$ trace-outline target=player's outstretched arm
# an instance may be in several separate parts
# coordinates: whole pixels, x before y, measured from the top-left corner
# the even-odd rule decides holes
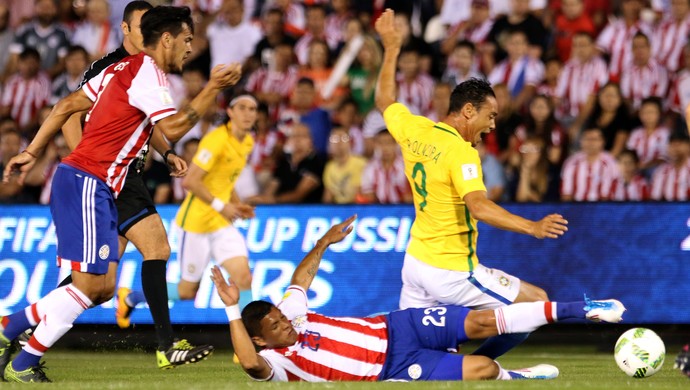
[[[473,191],[464,196],[464,200],[471,214],[474,218],[497,228],[533,236],[540,239],[547,238],[557,238],[563,235],[568,229],[567,227],[568,221],[558,214],[552,214],[545,217],[539,221],[532,221],[511,213],[487,198],[485,191]]]
[[[375,103],[378,110],[382,113],[392,104],[396,102],[396,69],[398,56],[402,45],[402,34],[395,29],[394,20],[394,13],[391,9],[387,9],[377,20],[375,24],[375,28],[381,39],[384,49],[384,54],[380,72],[376,85],[375,98]]]
[[[169,141],[176,142],[193,127],[215,102],[217,94],[223,90],[237,83],[241,76],[241,64],[237,63],[233,63],[228,65],[217,65],[212,69],[209,81],[199,94],[186,105],[177,113],[161,120],[156,123],[156,126]]]
[[[254,378],[267,378],[271,373],[271,368],[261,356],[257,354],[253,343],[239,315],[239,310],[237,306],[239,298],[239,289],[230,280],[226,281],[223,276],[219,267],[213,266],[211,278],[215,284],[218,294],[228,309],[227,309],[230,325],[231,339],[234,351],[237,356],[244,371]],[[232,312],[237,309],[237,314]]]
[[[293,274],[291,281],[291,285],[296,285],[302,287],[305,291],[308,290],[317,272],[325,250],[332,244],[342,241],[353,229],[352,224],[357,216],[353,215],[341,223],[333,226],[325,233],[323,237],[318,240],[315,246],[304,258],[300,263]]]

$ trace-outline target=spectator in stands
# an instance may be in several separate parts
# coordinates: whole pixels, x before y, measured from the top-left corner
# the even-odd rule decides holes
[[[669,141],[668,150],[669,162],[662,165],[655,171],[652,179],[651,192],[651,198],[655,200],[676,201],[686,201],[690,200],[690,139],[687,132],[678,131],[673,134]]]
[[[520,162],[516,180],[515,201],[520,202],[533,202],[554,201],[558,200],[558,181],[559,172],[557,168],[548,161],[547,145],[542,137],[535,135],[529,135],[520,146],[519,150],[520,156]]]
[[[544,78],[541,84],[537,87],[536,92],[537,95],[543,95],[548,97],[555,106],[555,100],[557,87],[561,72],[563,68],[563,64],[557,56],[547,58],[544,64],[545,67]],[[563,116],[557,113],[557,117],[561,117]]]
[[[483,142],[486,143],[487,151],[497,157],[502,164],[506,162],[509,154],[509,141],[515,130],[523,121],[522,117],[514,110],[508,88],[505,84],[501,83],[493,86],[498,108],[498,115],[495,121],[496,125],[495,129],[485,136]]]
[[[528,112],[522,124],[515,129],[515,132],[510,141],[510,148],[516,169],[520,166],[520,147],[526,140],[532,136],[540,137],[544,142],[544,152],[550,164],[560,169],[568,153],[569,140],[566,133],[555,117],[553,105],[547,97],[542,95],[537,95],[530,101]],[[510,157],[507,161],[511,161]]]
[[[410,49],[419,53],[419,69],[420,73],[432,73],[433,53],[431,46],[422,39],[412,33],[412,28],[410,24],[410,14],[403,12],[395,12],[395,27],[402,35],[402,50]]]
[[[8,130],[0,134],[0,169],[1,167],[0,176],[2,176],[6,165],[10,159],[19,153],[22,142],[22,135],[17,131]],[[18,176],[12,176],[7,183],[0,180],[0,204],[25,203],[31,203],[35,201],[27,194],[23,192],[24,185],[18,183]]]
[[[365,156],[365,141],[362,129],[359,124],[361,120],[359,116],[356,102],[350,98],[342,102],[338,107],[334,115],[334,122],[340,127],[345,128],[350,139],[351,149],[351,154],[358,156]]]
[[[52,181],[56,170],[62,159],[69,155],[70,150],[62,134],[58,133],[54,138],[52,142],[49,143],[43,156],[37,160],[36,164],[32,168],[26,176],[25,181],[25,185],[39,186],[42,188],[38,202],[45,205],[49,204]]]
[[[604,136],[599,128],[587,128],[582,131],[580,139],[581,151],[574,154],[565,161],[562,171],[561,200],[566,201],[588,202],[603,201],[610,199],[611,186],[614,180],[619,174],[615,158],[609,153],[604,150]]]
[[[87,4],[87,15],[86,20],[79,24],[76,28],[72,37],[72,44],[81,46],[85,48],[89,55],[89,63],[98,60],[106,54],[116,49],[119,45],[118,29],[119,25],[112,26],[109,21],[110,11],[110,6],[106,0],[89,0]]]
[[[448,83],[454,87],[462,82],[471,78],[484,78],[483,75],[473,68],[473,64],[475,57],[475,47],[473,43],[469,41],[459,41],[451,52],[447,62],[447,67],[443,74],[441,79],[444,83]]]
[[[173,94],[173,100],[175,100],[176,106],[180,109],[189,103],[205,86],[208,80],[205,73],[201,68],[192,66],[185,66],[182,71],[182,92],[177,94]],[[194,138],[200,139],[209,131],[215,128],[218,118],[222,115],[223,109],[217,106],[215,110],[209,110],[205,113],[191,130],[184,135],[175,143],[174,148],[177,154],[181,156],[183,152],[183,146],[187,140]],[[173,75],[169,75],[169,80],[173,81]]]
[[[431,103],[431,108],[423,115],[432,121],[439,122],[447,116],[450,105],[450,97],[455,86],[440,82],[435,85],[433,92],[433,95]]]
[[[367,163],[366,159],[351,154],[351,140],[345,128],[339,127],[333,129],[329,138],[329,153],[332,159],[326,163],[323,175],[323,183],[324,187],[323,196],[323,203],[350,204],[355,203],[355,199],[361,184],[362,173]]]
[[[421,71],[420,64],[420,53],[411,47],[406,47],[402,49],[398,58],[398,72],[396,76],[398,97],[397,95],[397,101],[405,105],[414,115],[421,115],[430,109],[433,91],[435,83],[433,78]]]
[[[489,5],[489,0],[472,0],[469,18],[449,27],[446,38],[440,44],[440,49],[441,53],[447,56],[452,56],[452,53],[459,43],[463,41],[471,42],[474,46],[473,61],[476,65],[477,70],[486,71],[486,66],[487,56],[490,67],[494,65],[493,53],[486,50],[486,43],[494,21],[490,16]]]
[[[40,68],[48,73],[51,78],[60,74],[64,69],[64,58],[70,43],[67,32],[56,22],[57,10],[55,0],[35,0],[35,19],[22,25],[16,32],[14,42],[10,47],[11,56],[5,73],[6,77],[15,72],[18,66],[19,55],[29,48],[34,49],[41,54]]]
[[[527,38],[529,48],[528,52],[531,57],[537,59],[541,57],[546,48],[547,33],[541,21],[530,12],[530,0],[511,0],[512,8],[512,12],[497,18],[487,38],[487,49],[489,53],[493,53],[495,59],[495,63],[502,61],[507,55],[505,44],[505,33],[509,31],[522,31]],[[492,70],[489,67],[487,71]]]
[[[642,99],[647,97],[654,96],[662,98],[666,97],[669,82],[669,78],[666,69],[654,59],[652,57],[652,50],[648,36],[639,31],[633,38],[632,45],[633,57],[631,63],[624,64],[623,68],[623,72],[620,78],[621,82],[621,89],[623,96],[635,111],[639,109]]]
[[[347,23],[354,16],[351,9],[351,0],[333,0],[329,2],[333,11],[326,17],[326,34],[340,44],[345,42],[345,32]]]
[[[9,62],[10,56],[10,48],[15,38],[15,30],[9,25],[10,16],[8,6],[5,4],[0,3],[0,82],[6,73],[6,68]]]
[[[688,42],[688,37],[690,34],[690,5],[688,1],[684,0],[669,0],[671,11],[668,16],[663,19],[655,29],[655,33],[652,40],[652,46],[654,49],[654,55],[657,62],[664,65],[669,72],[676,72],[682,68],[683,60],[683,49]]]
[[[593,109],[598,89],[608,81],[608,73],[606,63],[597,53],[594,47],[592,36],[586,33],[577,33],[573,36],[572,53],[571,59],[565,65],[561,73],[556,90],[556,103],[563,115],[560,119],[568,129],[569,139],[577,140],[581,128]]]
[[[602,30],[612,10],[613,1],[607,0],[604,1],[600,0],[583,0],[584,11],[583,12],[590,17],[595,27],[594,35],[595,35]],[[563,6],[563,2],[560,0],[548,0],[548,9],[543,18],[545,26],[549,24],[554,14],[556,17],[562,12]]]
[[[7,80],[0,103],[0,115],[12,117],[16,121],[23,132],[33,128],[37,123],[37,112],[49,102],[51,91],[50,77],[40,69],[41,59],[37,49],[27,48],[20,55],[18,61],[17,72]]]
[[[224,0],[220,10],[214,22],[208,26],[206,32],[211,58],[211,68],[220,64],[226,64],[234,62],[244,63],[248,58],[254,54],[256,46],[262,38],[261,30],[254,25],[244,20],[244,6],[242,0]]]
[[[618,164],[620,175],[613,181],[610,200],[617,201],[643,201],[649,199],[649,186],[648,182],[639,169],[640,165],[640,161],[635,151],[628,149],[624,149],[617,157]]]
[[[619,84],[610,82],[602,87],[597,95],[596,102],[592,114],[588,119],[585,126],[590,128],[595,127],[601,129],[604,135],[605,143],[604,149],[616,157],[624,150],[632,127],[632,119],[630,115],[628,107],[623,99]]]
[[[370,36],[364,36],[364,43],[357,56],[356,62],[352,65],[348,71],[346,81],[352,97],[357,103],[360,115],[364,116],[374,108],[374,98],[375,86],[382,60],[382,52],[378,43]]]
[[[326,42],[318,39],[312,39],[309,45],[307,63],[299,70],[298,78],[307,78],[313,80],[317,91],[316,100],[316,105],[327,110],[333,110],[340,102],[343,98],[346,92],[344,87],[337,87],[327,99],[323,97],[324,88],[331,77],[333,71],[332,64],[331,53]]]
[[[300,37],[304,34],[306,25],[305,14],[304,8],[300,2],[295,0],[274,0],[272,1],[266,1],[265,6],[278,8],[284,14],[284,30],[286,34],[296,37]]]
[[[259,66],[268,67],[272,66],[274,59],[274,49],[280,44],[285,44],[293,48],[296,42],[295,38],[289,35],[284,32],[284,16],[281,10],[277,8],[272,8],[265,12],[262,18],[263,36],[261,40],[257,43],[252,59],[254,63],[252,67],[252,71],[256,70]]]
[[[662,108],[662,103],[660,98],[656,97],[649,97],[642,100],[639,112],[639,118],[641,126],[634,129],[627,140],[626,147],[636,151],[640,160],[641,168],[645,173],[645,177],[650,177],[653,170],[668,158],[668,146],[670,130],[662,124],[661,120]]]
[[[254,141],[254,147],[250,155],[248,165],[253,169],[258,187],[259,193],[263,193],[271,179],[278,159],[282,155],[285,142],[285,134],[277,130],[270,119],[268,109],[265,104],[260,104],[257,109],[257,119],[254,132],[252,134]]]
[[[389,204],[412,203],[412,196],[410,185],[404,173],[404,162],[400,153],[399,147],[392,135],[384,128],[375,135],[375,154],[362,173],[361,188],[357,197],[357,203],[372,203]]]
[[[310,129],[305,124],[298,123],[293,125],[287,139],[286,146],[290,152],[284,155],[279,159],[271,182],[262,194],[248,199],[248,203],[259,204],[290,203],[320,203],[323,195],[323,188],[322,181],[325,159],[318,154],[313,147]]]
[[[553,35],[555,41],[553,47],[561,61],[565,62],[569,60],[570,56],[573,35],[577,32],[586,32],[595,37],[597,32],[592,19],[589,14],[585,13],[584,0],[561,0],[561,13],[556,17]]]
[[[309,54],[309,48],[312,41],[317,40],[326,42],[329,50],[336,50],[338,43],[337,38],[326,34],[326,10],[324,5],[315,4],[308,7],[306,13],[306,31],[298,40],[294,47],[294,52],[300,65],[307,65]]]
[[[281,111],[278,126],[279,130],[287,133],[289,128],[295,123],[299,122],[305,125],[311,130],[312,142],[316,152],[325,156],[328,149],[328,139],[331,129],[331,120],[328,112],[316,106],[316,90],[313,80],[306,78],[300,78],[290,99],[290,107]]]
[[[506,195],[506,180],[503,167],[496,157],[488,153],[483,142],[479,142],[475,147],[479,155],[481,163],[483,182],[486,188],[486,195],[488,199],[494,202],[500,202],[504,200],[504,195]]]
[[[298,71],[297,67],[293,65],[293,57],[292,48],[287,42],[283,42],[276,45],[274,49],[273,64],[267,67],[262,67],[253,72],[247,81],[246,88],[250,93],[254,94],[260,102],[268,106],[272,120],[277,120],[282,105],[287,99],[292,92],[298,79]]]
[[[609,57],[609,78],[616,82],[620,81],[621,72],[625,64],[632,62],[632,39],[638,32],[642,32],[649,37],[653,30],[651,26],[639,18],[643,7],[643,0],[622,0],[620,7],[621,13],[620,17],[611,19],[608,24],[600,34],[597,39],[596,43],[598,48]]]
[[[525,105],[535,93],[536,87],[540,84],[544,77],[544,65],[540,60],[532,58],[528,54],[528,40],[526,34],[520,30],[512,30],[507,33],[505,48],[508,54],[508,56],[494,67],[488,77],[488,81],[493,84],[503,83],[507,86],[511,96],[511,104],[516,111],[521,111]]]
[[[52,92],[50,100],[50,104],[55,104],[61,99],[73,92],[77,90],[81,82],[84,73],[88,68],[90,62],[87,51],[82,46],[71,46],[68,50],[65,60],[65,71],[52,81]]]

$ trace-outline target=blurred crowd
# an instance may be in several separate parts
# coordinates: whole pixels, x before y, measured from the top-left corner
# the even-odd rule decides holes
[[[243,80],[218,100],[217,110],[203,117],[196,127],[174,146],[177,154],[190,162],[203,134],[226,121],[225,108],[232,97],[246,90],[260,101],[254,134],[255,148],[236,186],[239,197],[251,203],[409,203],[413,199],[397,143],[387,131],[381,113],[374,108],[374,91],[383,53],[372,24],[386,7],[396,10],[396,25],[405,36],[398,64],[398,100],[413,112],[439,122],[446,116],[453,87],[471,77],[485,78],[493,84],[499,109],[496,127],[478,146],[488,197],[498,202],[600,201],[685,201],[690,197],[690,143],[684,112],[690,101],[690,0],[198,0],[176,0],[171,4],[190,6],[195,18],[193,53],[182,73],[169,76],[174,99],[181,107],[202,88],[213,65],[231,62],[243,63]],[[23,1],[0,0],[0,169],[27,145],[54,103],[76,89],[88,64],[121,45],[121,14],[127,0],[43,0]],[[48,203],[51,177],[60,159],[70,153],[63,137],[58,135],[21,186],[14,177],[0,186],[0,203]],[[159,155],[151,152],[143,175],[156,203],[178,203],[185,197],[180,180],[171,178]]]

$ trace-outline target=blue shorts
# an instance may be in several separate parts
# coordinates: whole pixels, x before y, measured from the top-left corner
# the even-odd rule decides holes
[[[462,371],[463,355],[447,352],[456,349],[458,345],[468,341],[464,328],[465,320],[471,309],[458,306],[448,305],[428,308],[417,308],[401,310],[392,312],[388,315],[389,339],[388,351],[382,372],[379,379],[383,381],[388,380],[402,380],[406,381],[417,380],[431,381],[436,380],[462,380]]]
[[[72,270],[94,274],[107,274],[110,262],[118,261],[117,213],[112,192],[104,182],[92,175],[65,164],[60,164],[54,176],[51,191],[50,208],[56,230],[57,242],[57,254],[58,266],[69,261]]]

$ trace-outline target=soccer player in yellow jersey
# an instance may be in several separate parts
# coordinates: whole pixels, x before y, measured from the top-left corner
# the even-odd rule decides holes
[[[538,221],[531,221],[510,213],[487,198],[478,153],[474,146],[481,141],[481,135],[494,129],[497,107],[495,96],[489,84],[483,80],[471,79],[456,86],[451,95],[449,114],[438,124],[424,117],[411,114],[408,108],[395,101],[396,84],[395,79],[396,64],[402,41],[400,32],[395,29],[393,10],[386,10],[375,24],[384,48],[384,57],[376,88],[376,106],[383,114],[387,128],[402,148],[406,174],[413,191],[416,218],[411,229],[411,238],[406,252],[402,273],[403,284],[399,308],[429,307],[441,304],[452,304],[477,309],[491,309],[517,302],[548,301],[548,296],[544,290],[499,270],[485,267],[479,263],[476,252],[478,220],[496,227],[540,238],[557,238],[567,231],[567,222],[561,215],[551,214]],[[526,334],[507,340],[488,340],[476,353],[495,358],[525,339]]]
[[[175,223],[178,235],[178,258],[181,269],[181,278],[178,285],[168,284],[169,300],[190,300],[195,298],[203,274],[212,258],[225,269],[242,292],[242,304],[251,302],[251,275],[248,263],[248,252],[244,238],[231,222],[238,218],[250,218],[254,216],[253,207],[239,202],[234,192],[234,185],[252,150],[254,142],[249,132],[256,122],[258,103],[252,95],[244,94],[233,99],[228,106],[229,121],[206,134],[201,141],[183,183],[188,193],[177,214]],[[127,310],[118,309],[118,325],[124,317],[128,326],[132,309],[146,298],[139,292],[121,288],[118,292],[119,305]]]

